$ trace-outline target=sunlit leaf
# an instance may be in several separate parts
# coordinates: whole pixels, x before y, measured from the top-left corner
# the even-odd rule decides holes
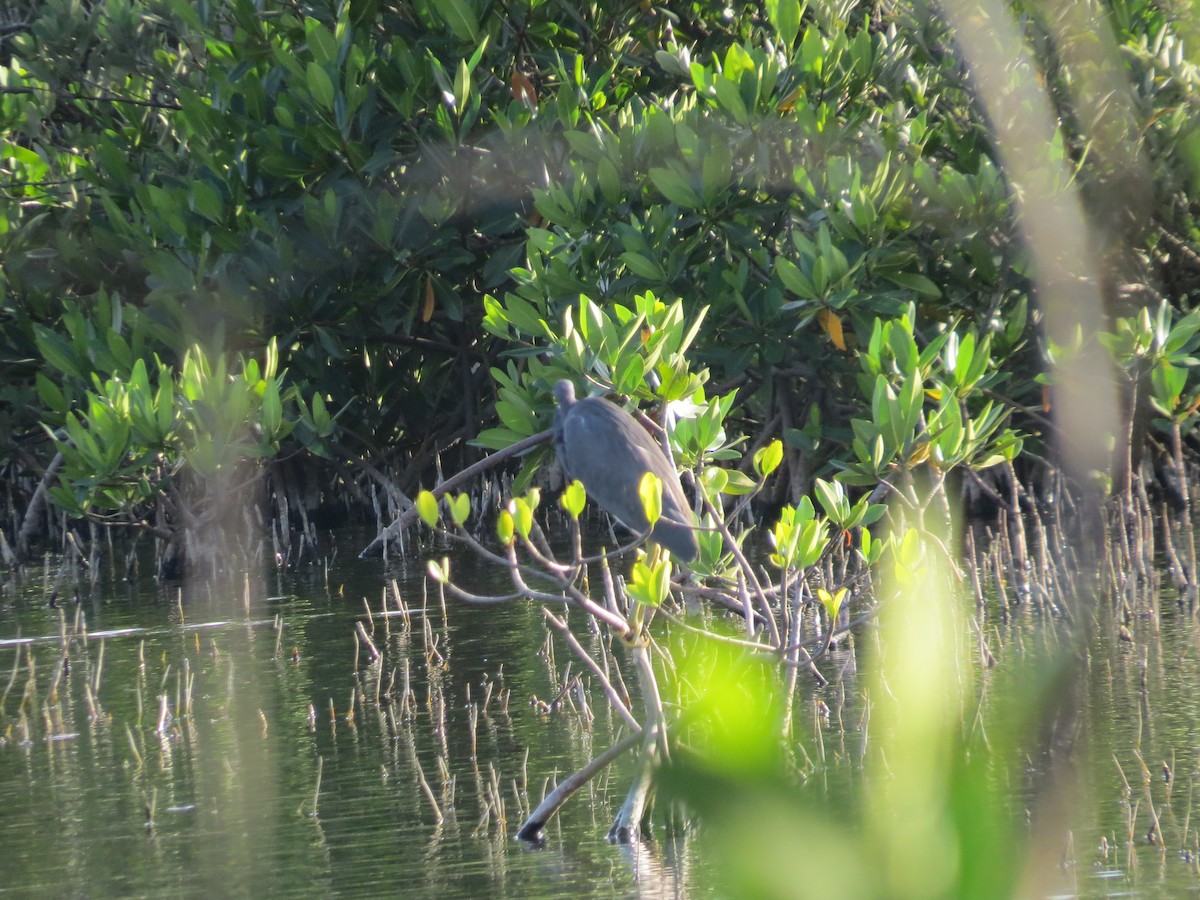
[[[524,539],[528,539],[533,523],[533,510],[526,498],[513,498],[508,505],[508,511],[512,517],[516,533]]]
[[[845,352],[846,346],[841,318],[829,308],[822,308],[818,314],[818,321],[836,348]]]
[[[497,520],[496,528],[498,537],[503,544],[508,545],[513,542],[515,535],[515,526],[513,517],[509,510],[505,509],[500,511]]]
[[[814,483],[814,491],[820,503],[829,517],[840,524],[842,519],[847,511],[844,490],[843,486],[838,482],[817,478]]]
[[[799,30],[801,18],[801,5],[800,0],[766,0],[766,8],[769,19],[785,47],[791,47],[794,43]]]
[[[426,490],[422,490],[418,495],[416,499],[416,503],[418,514],[424,523],[431,528],[436,527],[439,519],[438,502],[432,493]]]
[[[431,559],[427,563],[427,571],[430,577],[435,581],[439,583],[447,583],[449,580],[449,560],[444,558],[441,562]]]
[[[727,472],[719,467],[715,466],[709,466],[704,469],[701,475],[701,482],[706,488],[710,495],[714,496],[724,491],[729,481],[729,476]]]
[[[743,495],[749,493],[755,489],[757,485],[749,476],[739,470],[726,470],[726,483],[722,490],[722,492],[728,495]]]
[[[577,519],[582,512],[586,501],[586,493],[584,487],[580,481],[574,479],[564,490],[560,498],[560,503],[562,507],[573,519]]]
[[[452,497],[447,497],[447,503],[452,521],[458,526],[462,526],[468,520],[471,510],[471,504],[470,497],[465,493],[460,493]]]
[[[847,588],[842,587],[833,594],[823,588],[817,588],[816,593],[818,598],[826,612],[831,622],[836,619],[840,610],[847,593]]]
[[[654,473],[646,471],[639,482],[638,491],[639,498],[648,521],[651,526],[657,523],[662,513],[662,484],[660,480]]]
[[[755,452],[753,459],[754,469],[763,480],[776,470],[783,460],[783,445],[781,440],[775,439],[768,445]]]
[[[636,600],[648,606],[658,607],[665,601],[669,593],[671,568],[670,560],[662,559],[652,565],[644,557],[635,562],[631,575],[629,590]]]

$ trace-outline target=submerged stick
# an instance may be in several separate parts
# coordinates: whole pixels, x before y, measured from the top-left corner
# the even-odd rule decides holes
[[[534,843],[540,843],[544,840],[542,832],[548,822],[574,793],[590,781],[595,775],[613,762],[621,755],[637,746],[641,742],[643,735],[642,729],[632,732],[610,747],[583,767],[560,782],[529,816],[516,834],[519,839]]]

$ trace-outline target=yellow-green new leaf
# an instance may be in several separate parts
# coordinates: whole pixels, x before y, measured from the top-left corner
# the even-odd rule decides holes
[[[586,491],[580,481],[574,479],[564,490],[560,499],[560,506],[574,519],[578,519],[585,505],[586,499]]]
[[[516,533],[524,539],[528,539],[533,524],[533,510],[526,498],[513,498],[508,505],[508,510],[512,517]]]
[[[648,521],[651,526],[657,523],[662,513],[662,483],[654,473],[646,472],[640,481],[638,489],[639,497]]]
[[[430,577],[437,582],[443,584],[449,582],[449,562],[447,557],[440,562],[430,559],[427,564],[427,571]]]
[[[714,497],[724,491],[729,481],[729,474],[724,470],[715,466],[705,467],[701,475],[701,482],[705,487],[710,497]]]
[[[669,594],[671,566],[668,560],[661,560],[653,566],[647,564],[644,557],[636,562],[631,575],[630,594],[638,601],[648,606],[659,607]]]
[[[506,509],[500,512],[497,518],[496,528],[498,537],[503,544],[507,546],[513,543],[515,536],[515,526],[513,517],[509,511]]]
[[[463,492],[451,498],[447,498],[447,503],[452,521],[457,526],[463,526],[469,517],[471,509],[471,504],[469,496]]]
[[[755,453],[753,460],[756,472],[764,479],[772,473],[781,464],[783,457],[783,445],[781,440],[777,439]]]
[[[744,495],[752,492],[756,486],[753,480],[743,472],[736,470],[726,470],[726,484],[722,487],[722,492],[728,495]]]
[[[832,594],[824,588],[818,588],[816,592],[818,597],[831,621],[835,620],[841,608],[847,593],[847,588],[840,588],[836,593]]]
[[[432,493],[428,491],[422,491],[417,496],[416,503],[418,514],[424,523],[432,528],[436,527],[439,519],[438,504],[436,499]]]

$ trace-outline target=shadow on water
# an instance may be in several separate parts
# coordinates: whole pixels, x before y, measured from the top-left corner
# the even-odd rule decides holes
[[[552,786],[624,736],[623,725],[547,628],[539,606],[524,601],[480,609],[442,600],[418,563],[394,561],[392,572],[353,557],[364,536],[347,534],[333,565],[267,573],[256,586],[244,577],[159,590],[149,583],[49,605],[49,586],[34,578],[2,595],[0,608],[0,888],[72,896],[201,894],[495,896],[682,896],[706,890],[718,877],[686,829],[656,828],[651,842],[631,848],[607,844],[605,835],[633,774],[627,757],[582,790],[549,825],[544,848],[534,850],[515,840],[516,829]],[[1163,595],[1153,615],[1133,616],[1124,632],[1101,627],[1088,674],[1088,788],[1059,853],[1068,894],[1095,896],[1195,888],[1200,881],[1194,783],[1200,739],[1200,631],[1194,618]],[[864,706],[853,641],[820,661],[831,684],[821,692],[803,681],[793,703],[796,720],[813,724],[796,742],[809,776],[803,788],[834,815],[861,786]],[[1054,649],[1054,623],[1030,606],[996,617],[979,639],[1001,651],[980,688],[985,695],[1020,689],[1005,671],[1025,654]],[[600,639],[576,620],[575,635],[591,650]],[[1008,786],[1018,808],[1034,799],[1016,782]],[[470,579],[471,559],[455,559],[456,573]],[[855,638],[864,649],[874,638],[868,627]]]

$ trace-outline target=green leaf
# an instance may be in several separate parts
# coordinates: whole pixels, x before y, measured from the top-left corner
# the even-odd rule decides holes
[[[80,368],[79,361],[74,349],[66,337],[41,325],[36,325],[34,329],[38,348],[43,358],[58,371],[66,375],[74,377],[85,377]]]
[[[1173,416],[1175,412],[1187,380],[1187,371],[1164,360],[1152,371],[1152,381],[1154,392],[1152,399],[1166,415]]]
[[[515,526],[513,517],[507,509],[501,510],[497,518],[496,528],[498,537],[503,544],[507,546],[512,544],[515,538]]]
[[[322,66],[335,64],[337,57],[337,43],[333,33],[314,18],[308,18],[304,21],[306,41],[313,58]]]
[[[333,432],[333,426],[324,399],[320,393],[314,393],[311,406],[311,411],[314,427],[319,437],[328,437]]]
[[[447,497],[447,505],[449,509],[451,519],[456,526],[463,526],[469,518],[471,510],[471,504],[470,497],[465,493],[460,493],[452,497]]]
[[[820,558],[825,548],[825,524],[823,520],[812,519],[803,523],[800,529],[800,537],[797,543],[797,553],[794,563],[802,568],[806,568],[815,564]]]
[[[775,260],[775,270],[785,288],[798,296],[814,300],[820,296],[812,282],[794,263],[784,257],[780,257]]]
[[[882,472],[885,462],[889,462],[895,453],[894,449],[890,455],[886,450],[882,433],[877,434],[872,448],[870,457],[873,468],[876,473]]]
[[[731,81],[723,75],[717,75],[714,82],[717,99],[720,106],[733,117],[739,125],[748,125],[750,120],[750,114],[742,98],[738,85]]]
[[[701,482],[705,487],[709,495],[713,497],[724,491],[729,482],[729,476],[725,469],[715,466],[709,466],[704,469],[701,476]]]
[[[727,482],[721,491],[728,495],[744,495],[753,491],[757,486],[755,482],[746,474],[738,470],[726,470]]]
[[[717,205],[724,191],[728,189],[733,180],[735,170],[730,149],[725,144],[717,144],[706,151],[703,158],[701,183],[702,189],[702,199],[706,207],[711,208]]]
[[[526,433],[521,433],[508,428],[489,428],[480,432],[478,436],[469,442],[471,445],[492,450],[502,450],[530,435]]]
[[[843,486],[838,482],[833,482],[818,478],[814,484],[814,490],[821,505],[830,519],[839,524],[843,524],[848,512]]]
[[[652,566],[647,564],[644,557],[636,562],[631,573],[629,592],[637,601],[651,607],[659,607],[666,599],[669,593],[671,568],[670,562],[664,558]]]
[[[49,488],[48,493],[50,497],[57,506],[72,515],[83,516],[86,511],[87,502],[81,503],[69,488],[61,484],[57,484]]]
[[[465,61],[460,61],[455,77],[454,86],[455,109],[461,112],[466,108],[471,91],[471,74]]]
[[[768,445],[755,452],[753,459],[753,464],[761,479],[765,479],[781,464],[783,457],[783,445],[781,440],[775,439]]]
[[[884,275],[885,278],[902,287],[906,288],[926,297],[937,299],[943,295],[939,287],[926,276],[916,273],[893,273]]]
[[[596,169],[596,177],[605,200],[612,206],[618,206],[622,196],[622,182],[620,172],[614,163],[606,157],[598,161]]]
[[[574,479],[564,490],[560,499],[560,505],[573,519],[577,519],[582,512],[586,501],[586,493],[584,487],[580,481]]]
[[[209,185],[202,181],[196,181],[191,185],[190,192],[191,206],[193,210],[204,218],[214,223],[219,223],[223,217],[223,204],[217,192]]]
[[[310,92],[318,104],[327,109],[332,109],[335,92],[333,81],[324,68],[315,62],[309,62],[306,73],[306,81]]]
[[[160,381],[159,388],[155,397],[155,410],[158,438],[164,441],[170,434],[174,425],[175,407],[175,395],[169,369],[160,373]]]
[[[864,558],[869,564],[873,565],[879,562],[883,555],[892,544],[891,538],[883,539],[873,539],[868,529],[864,527],[861,531],[862,541],[861,547]]]
[[[1022,335],[1026,327],[1028,316],[1028,300],[1026,294],[1022,294],[1018,299],[1013,309],[1009,314],[1004,331],[1005,340],[1011,345],[1015,345]]]
[[[836,619],[846,596],[848,588],[842,587],[834,594],[832,594],[824,588],[818,588],[816,593],[829,618],[831,623]]]
[[[630,356],[617,372],[617,376],[614,380],[614,386],[617,392],[634,397],[639,389],[645,385],[645,366],[640,356]]]
[[[36,376],[36,388],[40,399],[47,408],[61,415],[65,415],[69,408],[69,404],[60,388],[40,371]]]
[[[766,0],[767,16],[783,44],[788,48],[792,47],[798,34],[801,18],[801,3],[797,0]]]
[[[526,498],[513,498],[508,505],[508,511],[512,517],[516,533],[524,539],[528,540],[533,525],[533,510]]]
[[[282,422],[282,405],[277,384],[273,379],[265,382],[265,387],[262,399],[262,425],[264,434],[267,440],[273,440],[278,433]]]
[[[631,251],[626,251],[621,254],[620,258],[631,272],[641,278],[652,281],[664,281],[666,276],[665,272],[659,263],[639,253]]]
[[[975,336],[973,332],[969,332],[959,342],[953,363],[953,373],[956,383],[961,386],[965,386],[968,373],[970,372],[975,355]]]
[[[440,563],[432,559],[427,562],[427,571],[429,575],[434,581],[444,584],[449,582],[449,563],[448,558],[444,558]]]
[[[438,505],[437,500],[431,492],[424,490],[418,493],[416,503],[418,514],[425,524],[431,528],[436,527],[439,519]]]
[[[479,37],[479,24],[475,11],[467,0],[441,0],[432,6],[439,13],[456,37],[461,41],[473,43],[477,42]]]
[[[657,523],[662,513],[662,481],[652,472],[646,471],[639,482],[638,491],[639,498],[648,521],[651,526]]]
[[[698,209],[703,205],[699,196],[685,177],[673,169],[656,167],[650,169],[649,173],[651,180],[655,186],[670,202],[686,209]]]

